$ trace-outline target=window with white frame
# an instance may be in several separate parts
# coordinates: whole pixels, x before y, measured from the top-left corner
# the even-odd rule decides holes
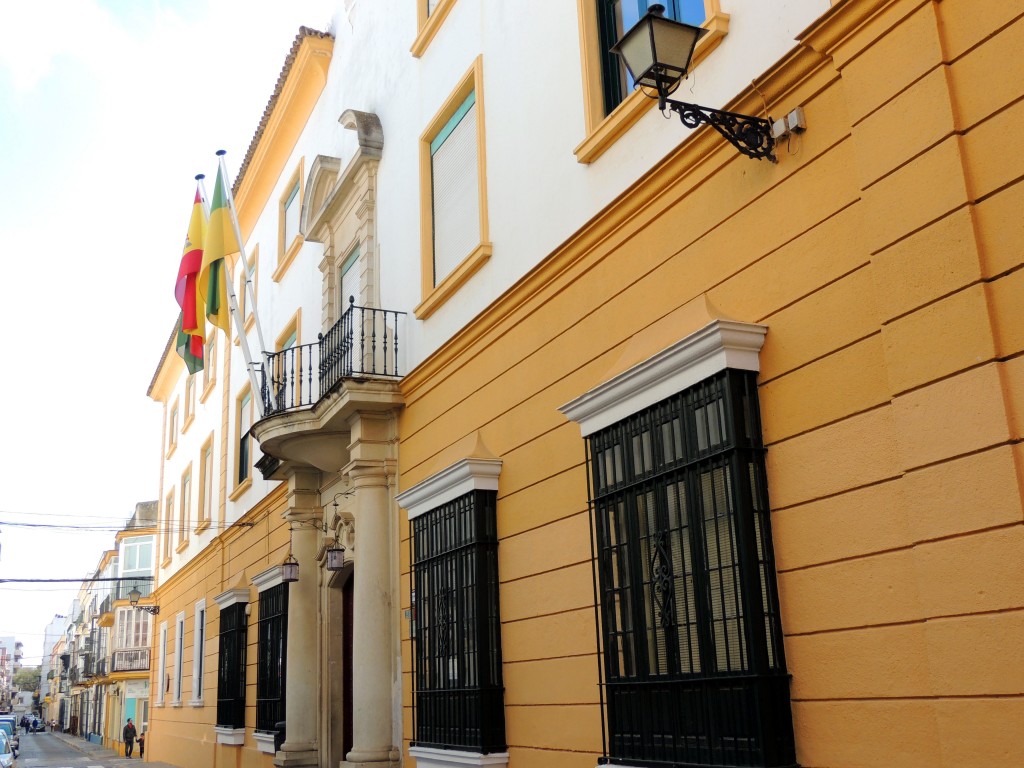
[[[206,625],[206,603],[205,599],[196,603],[194,614],[193,645],[192,690],[192,699],[191,704],[194,706],[203,704],[203,684],[205,657]]]
[[[491,755],[493,766],[507,764],[503,691],[496,518],[499,460],[465,459],[398,495],[398,501],[408,512],[412,541],[411,601],[416,616],[413,634],[415,743],[409,754],[431,766],[439,754],[453,749]]]
[[[765,327],[718,320],[560,409],[579,424],[587,445],[591,514],[606,720],[604,762],[627,765],[715,767],[737,765],[773,768],[796,765],[789,691],[774,562],[757,385],[758,358]]]
[[[183,668],[185,624],[185,615],[182,611],[176,618],[175,635],[175,659],[174,674],[173,703],[180,704],[182,696]]]
[[[167,658],[167,640],[168,628],[166,622],[162,622],[160,626],[159,645],[159,652],[156,696],[158,705],[164,705],[168,685],[167,680],[166,666]]]

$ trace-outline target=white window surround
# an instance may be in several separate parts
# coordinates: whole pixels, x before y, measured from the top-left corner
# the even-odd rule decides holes
[[[417,768],[460,768],[466,766],[507,766],[509,759],[509,752],[483,754],[479,753],[422,747],[409,747],[409,755],[416,759]]]
[[[254,736],[258,750],[260,753],[275,754],[276,752],[274,743],[275,741],[275,734],[255,731]]]
[[[182,705],[183,671],[183,660],[185,620],[185,612],[183,611],[177,614],[175,622],[175,659],[173,699],[170,706],[179,707]]]
[[[759,356],[767,330],[766,326],[729,320],[717,319],[667,348],[592,389],[559,408],[570,420],[579,423],[582,435],[587,436],[618,422],[687,388],[727,368],[759,372]]]
[[[245,739],[245,728],[232,728],[220,726],[215,726],[214,730],[216,734],[218,744],[230,746],[243,746]]]
[[[275,565],[256,575],[252,579],[252,583],[260,593],[283,583],[283,577],[281,565]]]
[[[473,490],[498,491],[498,479],[502,464],[501,459],[466,458],[444,469],[396,496],[396,500],[406,510],[410,520],[453,500]]]
[[[214,600],[218,605],[221,610],[229,607],[237,603],[249,604],[250,600],[250,592],[248,588],[242,587],[237,587],[228,590],[214,597]]]
[[[167,622],[161,622],[160,627],[159,664],[158,669],[156,706],[163,706],[165,701],[166,685],[166,677],[167,633]]]
[[[250,590],[245,587],[234,587],[214,597],[214,601],[218,604],[219,608],[223,610],[236,604],[241,603],[246,605],[246,614],[248,614],[248,605],[250,601]],[[221,745],[232,746],[243,746],[245,741],[245,728],[234,728],[219,726],[215,726],[216,742]]]
[[[188,702],[191,707],[204,707],[204,693],[202,676],[205,672],[201,664],[205,651],[206,631],[206,602],[205,598],[196,603],[194,610],[192,681],[192,699]]]

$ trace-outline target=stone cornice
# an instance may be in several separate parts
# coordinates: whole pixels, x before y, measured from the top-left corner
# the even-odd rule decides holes
[[[444,469],[396,496],[398,503],[407,510],[408,518],[412,519],[474,490],[497,490],[502,463],[501,459],[466,458]]]

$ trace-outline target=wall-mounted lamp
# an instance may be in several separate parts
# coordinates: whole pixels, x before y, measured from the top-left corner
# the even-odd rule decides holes
[[[345,565],[345,547],[340,544],[335,537],[326,550],[326,569],[329,571],[340,571],[344,569]]]
[[[297,582],[299,579],[299,563],[293,555],[289,546],[289,554],[281,566],[282,581],[288,583]]]
[[[133,588],[128,594],[130,605],[138,610],[142,610],[154,615],[158,615],[160,611],[159,605],[139,605],[138,603],[143,594],[136,588]]]
[[[669,110],[678,114],[682,123],[689,128],[695,128],[702,124],[710,125],[747,157],[777,161],[773,151],[777,139],[789,132],[802,132],[805,128],[802,111],[796,110],[775,124],[769,119],[705,107],[668,98],[677,88],[688,72],[696,44],[708,30],[663,17],[664,7],[660,2],[649,2],[647,13],[609,50],[621,58],[637,86],[654,90],[661,111]]]

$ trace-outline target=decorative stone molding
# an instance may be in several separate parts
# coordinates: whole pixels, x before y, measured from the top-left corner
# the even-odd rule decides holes
[[[615,376],[559,408],[569,419],[580,424],[582,435],[587,436],[661,401],[727,368],[759,372],[759,355],[767,330],[766,326],[721,319],[716,320],[644,361]]]
[[[233,728],[218,726],[214,727],[218,744],[233,746],[243,746],[245,739],[245,728]]]
[[[237,603],[243,603],[248,604],[250,601],[250,589],[242,587],[237,587],[228,590],[214,597],[214,598],[221,610],[229,607]]]
[[[467,766],[508,766],[509,756],[508,752],[485,754],[461,751],[421,747],[409,747],[409,755],[416,759],[417,768],[463,768]]]
[[[272,754],[276,754],[275,743],[275,734],[256,731],[254,737],[258,751],[262,753]]]
[[[461,460],[396,496],[398,503],[406,509],[410,520],[421,515],[473,490],[497,490],[502,463],[501,459],[467,458]]]
[[[255,575],[252,579],[252,583],[256,588],[259,593],[283,583],[283,577],[281,565],[275,565]]]

